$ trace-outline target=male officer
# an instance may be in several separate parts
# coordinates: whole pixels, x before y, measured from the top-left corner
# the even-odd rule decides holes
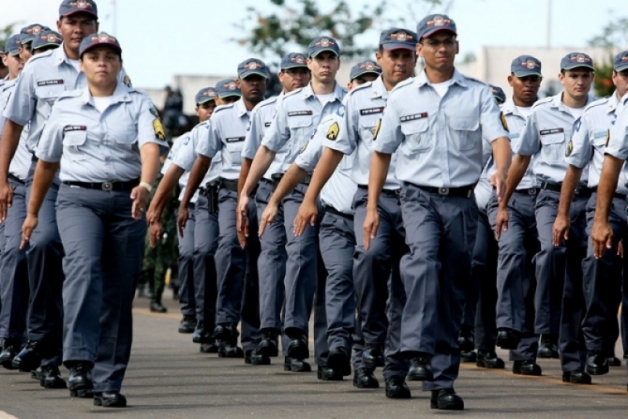
[[[404,381],[407,370],[406,363],[395,358],[397,352],[401,310],[406,301],[398,270],[399,259],[406,251],[403,227],[399,207],[398,194],[401,184],[394,176],[394,163],[389,171],[383,195],[378,205],[378,211],[382,214],[383,226],[370,249],[364,249],[362,227],[366,212],[368,175],[374,135],[388,99],[388,92],[400,82],[411,76],[416,62],[417,33],[404,29],[392,28],[382,32],[376,57],[383,70],[382,76],[373,82],[357,89],[347,97],[344,122],[340,124],[339,135],[329,138],[325,143],[325,150],[297,216],[297,223],[307,223],[315,217],[315,198],[344,155],[352,154],[356,150],[356,159],[352,172],[352,179],[359,185],[353,201],[355,211],[355,233],[357,242],[353,275],[359,312],[362,320],[362,332],[365,342],[365,349],[362,358],[366,371],[372,372],[376,366],[384,366],[384,346],[388,346],[387,360],[384,372],[387,396],[398,398],[410,397],[410,393]],[[389,287],[391,292],[388,310],[392,318],[388,319],[386,313]],[[390,331],[387,343],[387,330]]]
[[[584,303],[582,292],[582,260],[586,254],[585,208],[592,191],[586,187],[587,174],[582,177],[569,210],[571,221],[569,239],[557,246],[554,245],[552,228],[557,214],[561,188],[568,166],[565,157],[571,147],[569,143],[575,122],[582,114],[586,105],[594,99],[588,94],[594,77],[593,60],[585,53],[573,52],[562,58],[559,78],[565,89],[555,96],[538,101],[533,108],[521,136],[514,149],[516,155],[508,177],[508,187],[495,224],[496,233],[502,231],[507,225],[508,215],[507,204],[528,168],[531,158],[535,156],[533,170],[541,190],[536,198],[535,209],[536,221],[541,250],[535,255],[537,287],[535,294],[535,333],[549,335],[550,344],[559,343],[564,382],[590,384],[591,378],[584,370],[584,354],[581,350],[582,342],[580,330]],[[522,335],[516,330],[504,327],[499,330],[497,345],[505,349],[516,349]]]
[[[460,355],[458,336],[477,225],[477,206],[473,197],[473,189],[481,174],[483,162],[483,137],[490,139],[497,171],[491,180],[499,198],[502,194],[511,153],[506,131],[500,120],[500,113],[489,87],[456,71],[453,63],[458,50],[456,24],[447,15],[430,15],[419,21],[417,53],[425,59],[425,69],[418,77],[398,84],[389,96],[381,124],[376,133],[370,170],[367,209],[364,225],[364,245],[368,250],[371,239],[376,237],[380,216],[377,209],[381,191],[385,185],[392,154],[399,149],[396,176],[403,183],[400,195],[401,208],[409,252],[402,257],[400,268],[407,298],[402,317],[400,350],[413,359],[413,363],[422,370],[423,390],[432,390],[431,408],[461,410],[465,403],[454,391],[453,384],[458,374]]]
[[[207,185],[217,180],[220,167],[220,158],[216,158],[208,172],[199,193],[194,194],[191,201],[183,234],[179,236],[180,248],[179,268],[186,272],[180,272],[181,286],[181,302],[185,298],[188,302],[181,305],[184,316],[179,328],[180,333],[188,321],[194,321],[193,330],[193,342],[201,344],[201,352],[217,352],[212,335],[215,325],[216,277],[214,258],[217,245],[218,231],[217,214],[213,197],[215,187]],[[190,170],[197,156],[195,149],[201,136],[208,135],[209,120],[216,107],[216,100],[222,91],[210,87],[201,89],[196,96],[196,112],[201,122],[189,133],[179,138],[172,148],[168,166],[147,212],[147,220],[151,227],[151,243],[158,242],[161,228],[159,220],[161,214],[172,194],[178,181],[182,189],[179,200],[184,196]]]
[[[21,29],[20,34],[20,45],[19,54],[21,59],[26,63],[34,54],[32,48],[32,44],[35,39],[44,33],[51,30],[46,26],[35,23],[27,26]]]
[[[251,168],[241,192],[238,208],[239,226],[246,220],[246,210],[249,201],[248,197],[273,162],[275,156],[289,141],[290,147],[285,162],[292,163],[323,117],[337,111],[342,105],[342,100],[346,91],[334,80],[340,65],[340,50],[337,40],[324,36],[314,39],[308,46],[308,66],[312,74],[312,80],[310,84],[285,96],[277,105],[277,115],[265,135],[252,163]],[[301,359],[309,357],[308,342],[308,324],[318,277],[319,283],[326,278],[318,265],[318,227],[309,227],[303,235],[295,236],[291,228],[299,206],[310,180],[306,178],[284,201],[284,226],[287,237],[286,249],[288,257],[286,266],[285,285],[286,298],[285,307],[284,330],[290,341],[287,355],[291,358]],[[331,374],[326,367],[326,325],[315,317],[316,360],[319,367],[317,376],[321,379],[326,379]],[[284,172],[279,172],[276,176],[281,177]]]
[[[228,357],[240,357],[244,355],[241,348],[237,347],[237,324],[242,318],[242,344],[247,356],[244,361],[248,363],[258,362],[267,364],[271,361],[266,357],[259,357],[255,352],[261,338],[259,332],[259,300],[257,262],[259,251],[259,242],[257,237],[249,236],[245,250],[239,244],[236,226],[237,183],[242,163],[241,155],[252,108],[263,100],[269,73],[265,64],[257,59],[249,59],[238,65],[238,82],[216,88],[234,90],[238,88],[242,90],[242,98],[233,104],[217,108],[211,119],[207,135],[200,138],[196,149],[198,156],[191,171],[186,191],[180,206],[179,229],[184,228],[188,203],[200,184],[216,154],[221,151],[222,161],[219,181],[218,208],[219,236],[215,260],[218,280],[218,293],[215,338],[223,343],[219,351],[219,356]],[[251,225],[255,228],[257,219],[252,201],[248,209]]]
[[[228,105],[236,102],[241,99],[242,94],[241,90],[237,85],[237,79],[228,78],[220,81],[216,84],[215,89],[217,94],[216,101],[216,106]]]
[[[33,55],[40,54],[52,49],[56,49],[60,46],[63,41],[63,39],[59,33],[51,30],[47,30],[42,33],[36,37],[33,41],[31,45],[31,50]]]
[[[7,120],[0,143],[0,221],[6,218],[7,208],[12,202],[12,189],[7,180],[10,161],[17,147],[19,138],[24,126],[31,123],[26,146],[29,151],[34,152],[54,102],[64,91],[84,86],[86,80],[79,70],[79,49],[82,39],[98,30],[96,3],[92,0],[79,1],[63,0],[59,9],[58,32],[63,36],[63,45],[58,49],[32,57],[17,82],[4,114]],[[62,307],[61,292],[64,275],[62,269],[63,250],[56,223],[55,205],[59,182],[57,178],[49,190],[40,213],[39,227],[31,237],[27,254],[31,294],[28,317],[28,335],[29,343],[14,361],[21,370],[35,370],[43,357],[42,366],[59,366],[61,362]],[[46,28],[32,25],[26,28],[26,35],[37,35]],[[27,182],[27,200],[29,200],[35,161]],[[121,80],[125,78],[122,71]]]
[[[495,195],[491,198],[488,211],[491,224],[494,229],[500,211],[507,211],[510,226],[506,231],[494,230],[499,245],[497,273],[497,327],[511,329],[520,334],[520,341],[510,350],[510,359],[514,361],[512,373],[526,375],[541,375],[542,369],[536,362],[539,336],[534,333],[534,296],[536,285],[532,261],[539,250],[535,213],[535,206],[539,189],[534,173],[529,167],[513,193],[513,199],[500,205]],[[528,55],[523,55],[514,59],[511,64],[511,73],[507,79],[513,90],[513,95],[501,108],[508,125],[512,148],[516,147],[520,141],[528,117],[536,100],[542,79],[542,66],[540,60]]]
[[[281,207],[280,214],[264,236],[260,237],[261,253],[258,262],[260,285],[260,330],[263,336],[257,350],[260,355],[269,357],[278,356],[278,336],[282,331],[281,312],[285,297],[284,284],[287,255],[285,247],[287,239],[283,223],[283,207]],[[242,152],[242,168],[239,178],[239,190],[241,191],[249,171],[253,159],[260,145],[265,132],[270,126],[276,114],[277,103],[288,93],[306,86],[310,81],[310,72],[307,66],[307,57],[300,53],[288,53],[281,61],[279,79],[283,86],[283,90],[279,96],[268,99],[258,104],[251,114],[251,120]],[[261,181],[255,196],[258,218],[262,213],[278,182],[274,174],[282,172],[289,145],[288,143],[277,155]],[[300,372],[308,372],[312,369],[306,361],[285,357],[284,368],[289,371]],[[283,345],[284,355],[287,355],[287,343]]]
[[[615,55],[612,79],[617,91],[608,98],[598,100],[587,106],[582,116],[576,123],[575,130],[566,150],[566,160],[569,165],[563,184],[558,211],[554,225],[554,246],[560,245],[562,239],[569,240],[569,231],[570,225],[569,212],[574,193],[579,184],[582,172],[588,164],[588,187],[595,191],[598,187],[605,151],[612,126],[615,122],[617,106],[628,89],[628,70],[622,73],[628,66],[624,58],[628,58],[628,50]],[[582,326],[587,352],[586,371],[592,375],[606,374],[609,370],[608,355],[614,353],[614,347],[618,331],[617,314],[621,300],[622,270],[624,264],[621,257],[616,252],[608,251],[599,259],[595,258],[590,242],[587,249],[587,255],[582,264],[586,306]],[[625,203],[628,189],[623,178],[613,197],[609,221],[612,226],[616,240],[622,241],[627,238]],[[594,219],[597,195],[594,191],[586,207],[587,234],[590,234]]]

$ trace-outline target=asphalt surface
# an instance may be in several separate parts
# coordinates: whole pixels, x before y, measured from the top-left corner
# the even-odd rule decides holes
[[[466,410],[462,412],[446,412],[431,410],[429,406],[429,392],[422,392],[420,383],[409,382],[412,393],[412,400],[389,400],[384,395],[384,382],[379,369],[376,373],[380,381],[381,389],[359,390],[352,386],[351,377],[345,377],[345,382],[324,382],[317,380],[316,373],[294,373],[282,371],[283,358],[274,358],[270,366],[246,366],[242,359],[220,359],[214,354],[201,354],[189,335],[176,333],[180,316],[175,302],[168,298],[169,313],[161,315],[148,312],[148,299],[137,299],[135,305],[135,338],[131,360],[122,391],[127,396],[129,407],[122,409],[107,409],[93,406],[92,400],[70,398],[68,390],[45,390],[27,374],[0,369],[0,418],[82,418],[114,415],[118,418],[281,418],[285,417],[318,418],[412,418],[436,415],[453,415],[474,418],[518,417],[525,418],[617,418],[628,417],[627,367],[612,368],[609,375],[594,377],[594,384],[589,386],[562,384],[559,360],[539,360],[544,376],[532,378],[511,375],[511,361],[502,371],[480,369],[471,364],[463,364],[456,386],[457,392],[464,398]],[[498,352],[506,360],[505,352]],[[67,370],[61,371],[67,378]]]

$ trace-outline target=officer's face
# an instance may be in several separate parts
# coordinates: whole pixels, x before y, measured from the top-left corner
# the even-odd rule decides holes
[[[24,66],[24,62],[19,55],[15,56],[10,54],[6,54],[2,60],[4,64],[8,69],[8,73],[11,79],[15,79],[22,70]]]
[[[617,90],[619,97],[623,97],[628,90],[628,70],[623,70],[625,71],[617,72],[613,71],[612,75],[612,79],[615,86]]]
[[[294,68],[288,69],[279,73],[279,79],[286,93],[288,93],[299,88],[306,86],[310,82],[311,77],[309,69],[304,67]]]
[[[116,85],[118,75],[122,68],[122,61],[119,55],[111,48],[104,46],[100,46],[89,50],[82,55],[81,62],[81,70],[84,72],[89,85],[104,89],[111,87]]]
[[[76,14],[61,18],[61,20],[57,22],[57,30],[62,35],[64,44],[71,50],[77,52],[83,39],[87,36],[98,31],[98,24],[94,17],[88,14],[76,13]]]
[[[216,98],[216,103],[218,106],[232,104],[230,103],[234,103],[240,99],[240,96],[228,96],[230,97],[222,98]]]
[[[534,75],[523,77],[519,77],[514,75],[508,76],[508,81],[513,90],[513,95],[518,102],[522,102],[529,106],[530,106],[536,101],[542,78]]]
[[[358,86],[362,85],[368,82],[371,82],[375,80],[379,77],[377,74],[373,73],[368,73],[360,76],[352,80],[347,86],[347,90],[350,91],[354,88]]]
[[[415,51],[404,49],[384,50],[386,49],[376,52],[376,58],[379,64],[382,68],[383,76],[387,83],[388,84],[393,86],[402,81],[410,77],[416,65],[417,57]]]
[[[24,63],[28,61],[32,56],[33,55],[31,49],[31,47],[32,43],[27,43],[21,45],[18,51],[18,53],[20,57]]]
[[[209,119],[217,105],[215,101],[214,100],[210,100],[210,101],[204,103],[196,107],[196,113],[199,118],[200,122],[203,122]]]
[[[459,49],[459,45],[454,34],[444,31],[440,31],[427,38],[423,38],[417,46],[417,51],[418,55],[424,58],[426,67],[440,71],[446,71],[453,68],[455,57],[458,53]]]
[[[581,99],[587,96],[590,90],[594,77],[594,73],[588,69],[575,69],[571,70],[567,70],[559,74],[559,79],[567,94],[575,99]]]
[[[307,62],[312,75],[312,78],[321,82],[325,83],[325,82],[329,83],[334,81],[336,77],[336,74],[340,66],[340,58],[332,52],[325,51],[313,58],[309,58]]]
[[[263,100],[266,89],[268,79],[259,75],[254,74],[242,79],[238,79],[237,82],[238,88],[240,88],[244,99],[249,101],[253,103],[257,103]]]

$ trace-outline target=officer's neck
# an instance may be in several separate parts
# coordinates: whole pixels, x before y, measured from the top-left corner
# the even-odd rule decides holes
[[[575,98],[570,95],[565,91],[563,91],[561,100],[564,105],[570,108],[579,109],[577,108],[582,108],[587,105],[588,99],[588,95],[583,97],[584,98]]]
[[[621,100],[626,93],[628,93],[628,91],[624,91],[622,95],[622,93],[620,93],[620,91],[616,89],[615,93],[617,98],[617,99],[621,101]]]
[[[529,101],[525,101],[516,96],[513,95],[513,101],[515,105],[515,106],[519,107],[526,108],[532,107],[537,100],[538,98],[533,99],[535,100]]]
[[[260,102],[258,101],[254,102],[245,98],[246,97],[242,97],[242,102],[244,103],[245,107],[249,112],[253,110],[253,108]]]
[[[311,84],[311,88],[315,95],[324,95],[333,93],[335,88],[335,79],[331,82],[323,82],[319,80],[312,79]]]
[[[425,71],[426,76],[430,83],[434,84],[443,83],[448,81],[452,79],[454,74],[455,68],[453,67],[446,69],[441,70],[439,69],[431,68],[426,66]]]
[[[79,54],[77,49],[76,51],[69,48],[65,42],[62,44],[65,53],[68,59],[73,60],[79,60]]]
[[[117,82],[111,85],[107,85],[99,86],[90,84],[88,87],[92,97],[108,97],[112,96],[117,86]]]

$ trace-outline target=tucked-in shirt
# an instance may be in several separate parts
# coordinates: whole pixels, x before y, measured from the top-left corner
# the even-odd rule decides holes
[[[155,107],[147,94],[129,88],[119,82],[113,94],[112,104],[102,113],[95,108],[88,88],[63,93],[56,102],[42,135],[36,151],[37,158],[49,162],[60,162],[60,181],[97,182],[117,182],[138,179],[141,174],[141,163],[140,148],[147,143],[158,143],[164,155],[168,148],[163,138],[163,129]]]
[[[23,181],[26,181],[31,164],[32,156],[26,148],[26,141],[28,137],[30,129],[29,123],[27,124],[22,131],[16,151],[11,161],[9,168],[9,173]],[[15,88],[16,79],[6,82],[0,86],[0,137],[6,123],[6,118],[2,117],[2,112],[5,108],[11,95]]]
[[[398,84],[390,94],[375,145],[375,151],[387,154],[391,154],[399,150],[396,174],[397,179],[420,186],[443,188],[463,187],[475,184],[478,180],[483,169],[483,152],[485,148],[483,137],[490,143],[501,137],[507,137],[508,133],[502,123],[500,112],[489,86],[476,80],[463,75],[456,70],[453,76],[453,81],[444,97],[440,97],[423,72],[417,77]]]
[[[220,177],[229,180],[238,180],[242,163],[242,151],[250,118],[250,112],[247,110],[242,98],[232,104],[217,107],[211,117],[208,129],[202,137],[200,137],[195,149],[198,154],[201,154],[213,160],[217,154],[222,153],[222,162],[220,168]]]
[[[323,104],[317,99],[310,84],[305,87],[286,94],[283,99],[277,103],[276,116],[262,139],[262,145],[276,153],[280,152],[289,141],[290,145],[285,160],[287,165],[292,164],[302,148],[309,140],[323,117],[335,113],[343,106],[342,101],[346,93],[345,89],[336,84],[334,92],[334,100]]]
[[[534,176],[541,181],[547,181],[557,183],[563,182],[567,170],[568,164],[565,158],[569,140],[572,136],[574,124],[576,119],[563,103],[562,98],[562,92],[554,96],[540,100],[534,106],[519,140],[514,145],[514,151],[518,154],[528,156],[535,156],[533,167]],[[587,182],[588,174],[585,170],[581,180],[583,184]],[[588,103],[592,102],[594,98],[589,96]]]
[[[352,171],[352,178],[358,185],[368,186],[369,178],[370,164],[374,146],[374,136],[381,121],[388,98],[388,94],[381,77],[370,83],[366,83],[353,89],[345,98],[345,109],[338,111],[345,116],[340,119],[336,136],[329,135],[324,139],[325,146],[348,155],[355,154],[355,160]],[[398,155],[393,153],[387,177],[383,189],[394,190],[401,188],[401,182],[395,178],[395,173]]]

